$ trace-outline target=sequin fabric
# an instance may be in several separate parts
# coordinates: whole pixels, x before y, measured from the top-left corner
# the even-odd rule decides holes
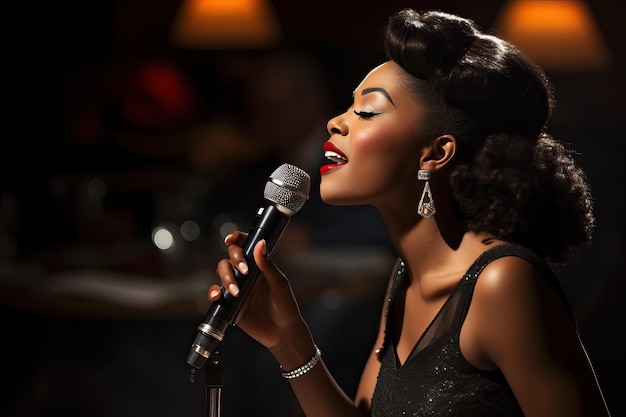
[[[398,366],[394,349],[387,334],[380,354],[381,366],[373,397],[371,417],[408,416],[431,417],[456,417],[523,416],[522,411],[503,375],[499,370],[483,371],[474,367],[465,360],[460,351],[459,338],[461,327],[468,311],[476,281],[485,266],[494,260],[503,256],[515,256],[522,257],[541,269],[554,286],[568,309],[567,302],[554,275],[546,263],[533,253],[518,245],[507,244],[494,247],[483,253],[468,270],[417,343],[408,359],[402,366]],[[395,281],[388,296],[390,301],[387,317],[387,329],[391,328],[390,312],[405,274],[405,265],[401,260],[396,264]]]

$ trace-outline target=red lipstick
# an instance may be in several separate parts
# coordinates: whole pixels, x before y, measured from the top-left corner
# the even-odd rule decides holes
[[[347,159],[341,150],[335,145],[331,142],[330,141],[326,141],[323,146],[324,151],[326,152],[330,151],[336,153],[341,156],[347,160]]]
[[[342,151],[331,142],[329,141],[324,143],[323,148],[325,152],[325,157],[334,163],[321,166],[320,169],[320,174],[323,175],[333,170],[338,168],[347,163],[348,159]]]
[[[339,164],[328,164],[326,165],[322,165],[320,168],[320,175],[323,175],[337,168],[341,167],[341,165]]]

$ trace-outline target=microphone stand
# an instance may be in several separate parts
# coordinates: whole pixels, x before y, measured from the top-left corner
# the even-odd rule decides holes
[[[205,369],[205,415],[208,417],[221,417],[221,393],[223,385],[223,370],[221,345],[218,345],[206,364]]]

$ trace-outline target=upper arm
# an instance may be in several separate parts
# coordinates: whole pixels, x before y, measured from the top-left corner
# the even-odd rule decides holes
[[[493,262],[485,268],[477,282],[468,317],[472,316],[476,340],[485,356],[503,372],[526,416],[565,416],[604,415],[604,405],[594,374],[574,324],[558,296],[545,277],[527,261],[517,257],[504,257]]]

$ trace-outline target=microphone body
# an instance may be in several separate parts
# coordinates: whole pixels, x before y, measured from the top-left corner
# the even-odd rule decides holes
[[[200,369],[206,361],[216,350],[223,339],[228,327],[234,323],[248,295],[260,273],[259,269],[254,261],[253,252],[255,245],[262,240],[266,241],[267,252],[269,256],[288,224],[292,215],[298,211],[307,199],[310,185],[310,178],[305,172],[296,167],[285,164],[274,171],[266,186],[265,193],[265,205],[259,208],[256,221],[249,231],[242,248],[248,268],[248,274],[244,275],[233,267],[234,276],[240,290],[237,297],[232,296],[225,288],[221,288],[221,297],[211,304],[203,322],[199,325],[197,334],[187,359],[187,363],[196,369]],[[281,178],[280,175],[294,175],[294,171],[299,176],[296,178]]]

